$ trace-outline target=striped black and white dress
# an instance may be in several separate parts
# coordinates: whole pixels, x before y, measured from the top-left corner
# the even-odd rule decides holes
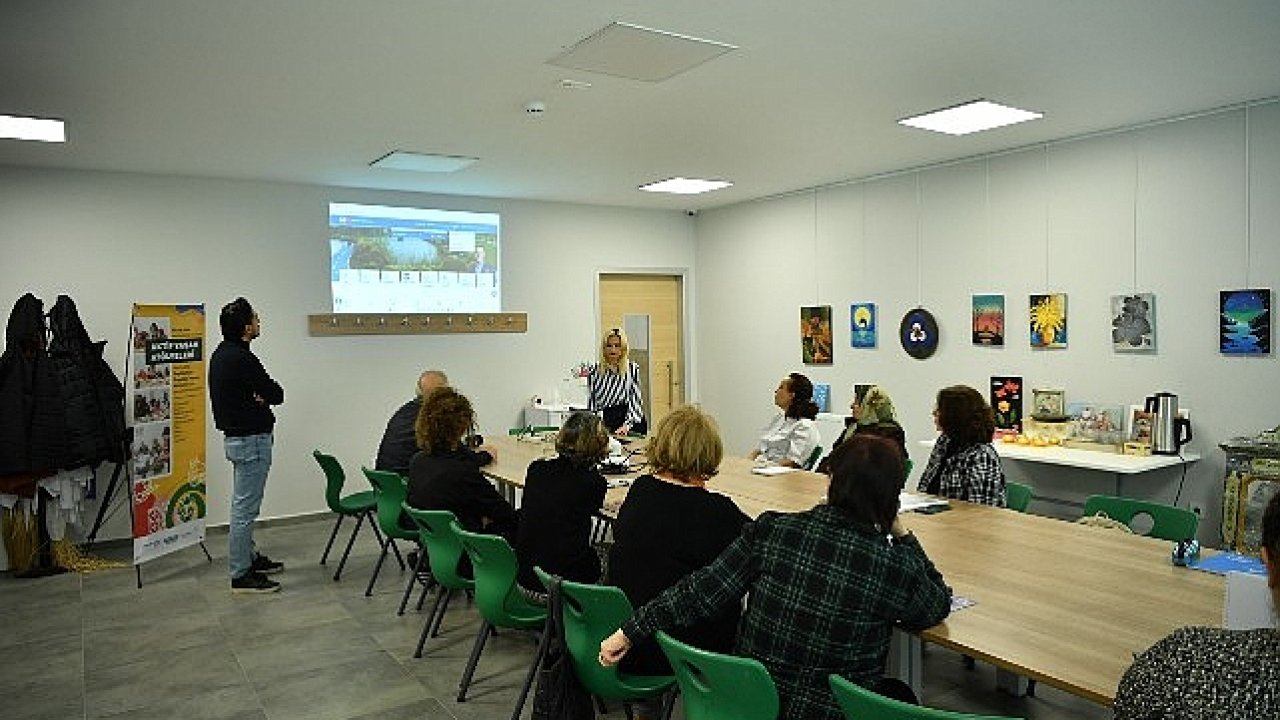
[[[595,365],[588,376],[589,409],[601,412],[607,428],[612,432],[622,425],[627,424],[635,428],[643,423],[644,413],[641,399],[639,365],[633,361],[627,361],[626,373],[618,372],[603,363]]]

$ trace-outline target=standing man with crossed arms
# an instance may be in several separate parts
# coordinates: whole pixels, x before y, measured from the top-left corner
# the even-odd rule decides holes
[[[258,516],[272,459],[274,415],[270,406],[282,404],[284,397],[283,388],[270,377],[248,345],[260,335],[260,318],[246,299],[239,297],[221,309],[220,324],[223,339],[210,358],[208,382],[215,426],[224,433],[225,456],[233,464],[233,488],[230,511],[228,561],[233,593],[267,593],[280,591],[280,585],[265,576],[283,571],[284,565],[256,552],[253,538],[254,523]]]

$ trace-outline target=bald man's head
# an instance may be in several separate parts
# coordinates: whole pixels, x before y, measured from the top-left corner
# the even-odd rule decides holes
[[[439,388],[448,386],[448,379],[443,371],[431,369],[423,372],[419,377],[416,390],[419,397],[424,397]]]

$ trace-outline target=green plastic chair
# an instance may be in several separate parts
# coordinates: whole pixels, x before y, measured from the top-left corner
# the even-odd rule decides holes
[[[550,432],[557,432],[561,429],[556,426],[535,426],[529,425],[521,427],[511,428],[508,431],[509,436],[521,437],[527,435]]]
[[[817,463],[823,449],[821,445],[817,445],[805,461],[803,465],[803,470],[813,470],[813,469]]]
[[[478,633],[467,665],[459,685],[458,702],[463,702],[488,636],[498,627],[520,630],[543,630],[547,619],[546,608],[530,603],[521,593],[516,582],[518,562],[514,551],[506,540],[499,536],[468,532],[454,522],[451,527],[471,560],[474,569],[476,605],[484,621]],[[520,695],[526,696],[533,679],[531,672]]]
[[[438,588],[435,602],[425,622],[414,654],[414,658],[422,658],[427,637],[436,637],[447,606],[453,594],[459,591],[473,591],[475,584],[472,579],[463,577],[458,573],[458,564],[465,551],[452,526],[457,520],[452,512],[444,510],[422,510],[410,507],[406,502],[401,509],[413,520],[419,531],[419,545],[426,550],[420,554],[419,571],[424,558],[428,559],[431,574]]]
[[[1006,497],[1007,507],[1018,512],[1025,513],[1032,498],[1032,490],[1030,486],[1024,484],[1013,482],[1006,482]]]
[[[365,592],[365,597],[372,596],[372,591],[389,550],[394,553],[401,570],[405,570],[405,563],[394,541],[398,539],[416,543],[418,536],[415,531],[402,528],[399,523],[401,508],[407,496],[407,486],[403,477],[394,472],[373,470],[362,466],[362,470],[374,488],[377,502],[376,515],[380,527],[385,538],[378,560]]]
[[[673,667],[680,690],[685,720],[776,720],[780,708],[776,688],[766,668],[758,660],[715,653],[695,648],[676,640],[660,630],[656,635],[657,641]]]
[[[383,540],[374,516],[376,505],[375,493],[371,490],[359,491],[342,497],[342,489],[345,484],[345,473],[339,462],[332,456],[314,449],[313,456],[322,469],[326,477],[325,499],[329,509],[338,516],[320,561],[320,565],[325,565],[335,539],[344,520],[348,517],[357,517],[357,523],[348,540],[333,579],[338,581],[360,529],[367,519],[381,547]]]
[[[628,703],[661,695],[672,688],[677,678],[671,675],[648,676],[622,673],[617,666],[607,667],[600,665],[598,658],[601,642],[615,631],[634,614],[633,606],[618,587],[586,584],[561,580],[560,585],[563,609],[561,620],[567,649],[576,675],[585,689],[593,695],[603,700],[612,700]],[[536,566],[535,573],[548,589],[555,578]]]
[[[1012,717],[971,714],[918,706],[884,697],[865,688],[837,674],[830,674],[829,681],[835,699],[847,720],[1018,720]]]
[[[1179,541],[1195,538],[1198,526],[1198,516],[1186,509],[1136,499],[1102,495],[1092,495],[1087,498],[1084,507],[1084,516],[1091,516],[1103,511],[1108,517],[1132,527],[1134,518],[1144,514],[1152,518],[1153,525],[1147,536],[1172,541]]]
[[[909,479],[914,466],[914,461],[910,458],[906,458],[904,461],[904,480]]]

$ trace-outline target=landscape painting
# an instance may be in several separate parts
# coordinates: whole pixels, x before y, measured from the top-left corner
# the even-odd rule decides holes
[[[1269,354],[1271,350],[1271,326],[1270,309],[1271,291],[1267,289],[1242,289],[1220,291],[1220,311],[1219,324],[1220,352],[1224,354]]]
[[[972,344],[983,346],[1004,346],[1004,329],[1005,299],[1003,295],[995,294],[972,295]]]

